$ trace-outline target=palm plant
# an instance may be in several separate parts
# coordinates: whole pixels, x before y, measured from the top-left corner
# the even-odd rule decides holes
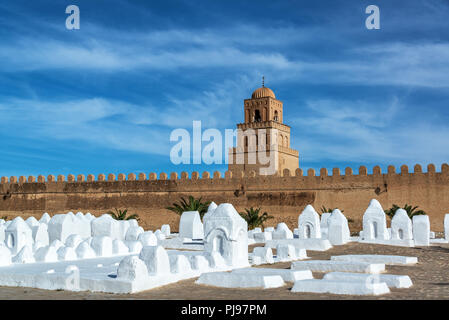
[[[241,212],[240,215],[246,221],[248,225],[248,229],[250,230],[260,226],[264,227],[264,222],[269,219],[273,219],[273,216],[271,216],[266,212],[264,212],[260,215],[261,208],[254,208],[252,207],[248,209],[246,207],[245,212]]]
[[[418,206],[413,207],[410,205],[405,204],[403,208],[407,213],[407,214],[411,220],[413,216],[418,215],[424,215],[428,214],[424,211],[422,210],[417,210]],[[385,211],[385,214],[391,218],[393,218],[394,215],[398,209],[400,209],[399,205],[393,204],[393,206],[389,209]]]
[[[332,211],[338,208],[326,208],[324,205],[320,208],[321,214],[325,213],[329,213],[334,212]],[[341,209],[340,212],[344,213],[343,212],[345,211]]]
[[[202,202],[202,198],[196,199],[192,196],[188,196],[188,201],[181,197],[179,204],[175,202],[172,206],[166,207],[166,210],[167,209],[174,212],[179,215],[182,215],[183,212],[190,211],[198,211],[200,215],[201,219],[202,219],[205,213],[206,213],[211,202],[209,201]]]
[[[122,210],[115,208],[115,212],[111,211],[107,212],[112,216],[113,219],[118,220],[129,220],[134,219],[139,220],[139,218],[137,214],[132,214],[128,216],[127,215],[128,209]]]
[[[0,219],[7,221],[8,220],[8,216],[4,215],[6,216],[2,216]]]

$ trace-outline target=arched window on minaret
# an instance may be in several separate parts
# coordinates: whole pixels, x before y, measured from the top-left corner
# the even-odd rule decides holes
[[[274,121],[279,121],[278,113],[277,109],[274,113]]]
[[[285,147],[288,147],[288,138],[286,135],[285,140]]]
[[[267,107],[264,108],[263,117],[263,121],[267,121],[268,120],[267,113]]]
[[[260,110],[256,109],[255,112],[255,122],[260,122],[262,121],[261,117]]]

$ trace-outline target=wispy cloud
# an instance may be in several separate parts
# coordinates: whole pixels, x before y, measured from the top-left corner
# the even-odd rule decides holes
[[[307,105],[308,109],[313,111],[313,115],[293,120],[293,125],[300,128],[295,146],[302,151],[302,155],[306,162],[315,161],[348,161],[352,162],[385,164],[394,163],[427,163],[431,161],[440,164],[447,161],[447,151],[449,147],[449,128],[440,124],[431,123],[427,118],[415,119],[411,122],[405,119],[403,115],[407,108],[398,98],[394,97],[383,103],[360,101],[331,101],[327,100],[315,101],[309,101]]]

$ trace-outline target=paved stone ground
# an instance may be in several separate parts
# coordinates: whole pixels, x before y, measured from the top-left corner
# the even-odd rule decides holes
[[[25,288],[16,288],[0,287],[0,300],[17,299],[78,299],[82,300],[89,299],[189,299],[199,300],[216,299],[241,300],[254,300],[263,299],[288,300],[295,299],[299,300],[310,299],[378,299],[382,300],[389,299],[449,299],[449,245],[445,244],[419,248],[408,248],[355,243],[351,243],[343,246],[337,246],[325,252],[308,251],[308,255],[314,259],[329,259],[331,255],[350,254],[380,254],[414,256],[418,257],[418,264],[411,266],[386,266],[387,273],[394,274],[409,275],[415,285],[408,289],[392,289],[390,294],[375,297],[303,293],[295,293],[289,292],[293,284],[288,284],[281,288],[261,290],[257,289],[228,289],[204,286],[194,284],[195,279],[186,280],[159,288],[136,294],[124,295],[85,292],[53,291]],[[282,268],[289,268],[291,263],[279,263],[269,267]],[[324,274],[314,273],[315,278],[321,278]]]

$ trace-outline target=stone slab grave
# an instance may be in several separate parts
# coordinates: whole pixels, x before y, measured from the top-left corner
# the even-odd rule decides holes
[[[378,282],[382,282],[386,283],[388,287],[393,288],[410,288],[413,284],[409,276],[405,275],[379,274],[368,274],[360,273],[338,272],[331,272],[324,275],[323,279],[330,280],[355,281],[359,281],[367,282],[365,281]]]
[[[265,242],[265,246],[272,248],[276,248],[278,244],[283,244],[292,245],[296,248],[299,248],[308,250],[321,251],[325,251],[333,247],[328,239],[300,239],[294,238],[296,239],[285,239],[273,240],[269,240]]]
[[[412,265],[418,263],[418,258],[416,257],[403,256],[387,255],[366,255],[360,254],[362,255],[345,255],[331,256],[331,261],[356,261],[370,263],[379,263],[389,265]]]
[[[276,256],[274,257],[274,261],[275,263],[280,262],[286,262],[295,260],[299,260],[308,259],[307,253],[305,249],[299,248],[289,244],[278,244],[276,247]]]
[[[375,264],[363,262],[353,261],[342,261],[320,260],[312,260],[308,261],[296,261],[291,264],[291,270],[310,270],[313,272],[329,272],[336,271],[349,272],[372,273],[381,273],[385,271],[385,264],[381,264],[377,263]]]
[[[254,274],[261,275],[278,275],[282,277],[285,282],[294,282],[298,280],[313,279],[312,271],[308,270],[293,270],[289,269],[267,268],[242,268],[238,269],[234,269],[231,273],[237,273],[250,275]]]
[[[311,279],[305,280],[296,281],[290,292],[299,292],[304,293],[308,292],[315,293],[328,293],[335,294],[358,295],[380,295],[390,293],[390,291],[386,283],[383,282],[379,283],[371,283],[364,281],[349,281],[339,280],[317,279]]]
[[[201,285],[205,285],[228,288],[260,288],[264,289],[281,287],[285,285],[284,281],[280,275],[251,274],[242,273],[224,272],[213,272],[211,273],[203,273],[195,283]]]

